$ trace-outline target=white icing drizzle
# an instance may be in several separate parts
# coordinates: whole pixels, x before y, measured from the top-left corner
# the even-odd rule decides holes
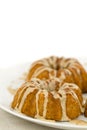
[[[57,75],[57,71],[55,70],[50,71],[54,74],[49,73],[49,78],[52,79],[56,77]]]
[[[39,90],[36,95],[36,113],[35,118],[39,118],[40,117],[39,112],[38,102],[39,100],[39,95],[42,91],[44,95],[44,99],[43,110],[43,118],[45,118],[46,117],[47,109],[48,98],[48,94],[47,90]]]
[[[46,90],[42,91],[44,92],[44,99],[45,97],[44,102],[44,106],[43,109],[44,107],[43,112],[43,117],[45,118],[46,117],[47,109],[48,97],[48,92]]]
[[[55,70],[57,67],[57,63],[56,63],[58,58],[54,56],[53,56],[48,58],[44,58],[41,60],[39,60],[35,62],[31,65],[32,69],[35,65],[40,64],[44,65],[42,66],[50,67],[51,64]]]
[[[45,66],[49,67],[49,65],[48,58],[43,58],[45,59],[41,60],[42,64]]]
[[[39,90],[36,95],[36,113],[35,118],[38,118],[39,116],[39,107],[38,107],[39,95],[41,92],[41,90]]]
[[[82,78],[81,71],[76,65],[77,63],[73,64],[71,64],[70,67],[75,69],[78,75],[79,75],[79,79],[81,86],[83,86],[82,83],[83,85],[82,81],[83,83]]]
[[[70,120],[67,115],[66,110],[66,94],[71,94],[76,101],[77,101],[81,111],[82,113],[84,110],[81,103],[80,103],[79,99],[73,89],[78,89],[78,86],[74,84],[68,83],[66,83],[62,86],[61,86],[58,92],[59,93],[63,96],[59,98],[61,99],[60,100],[62,109],[62,119],[61,120],[63,121]],[[68,92],[64,89],[68,88],[70,90]]]
[[[60,100],[60,101],[62,109],[62,120],[61,118],[62,121],[69,120],[69,119],[66,113],[66,93],[65,88],[67,85],[68,84],[64,84],[63,87],[62,85],[58,92],[60,95],[61,93]]]
[[[63,91],[59,90],[59,92],[62,96],[60,99],[62,110],[62,116],[61,121],[64,121],[69,120],[69,119],[66,113],[66,92],[62,90]]]
[[[76,84],[72,83],[64,83],[63,85],[64,87],[68,86],[69,88],[73,88],[78,90],[78,86]],[[62,86],[61,85],[61,87],[62,87]]]
[[[23,92],[26,88],[25,86],[23,89],[22,87],[22,89],[18,95],[16,107],[15,105],[15,109],[19,108],[18,107],[20,97]],[[16,93],[15,94],[16,96]]]
[[[48,85],[49,91],[55,91],[55,90],[57,86],[56,87],[56,82],[57,82],[59,81],[52,80],[48,82]]]
[[[65,58],[63,56],[60,62],[60,67],[63,68],[61,67],[66,67],[65,60]]]
[[[79,68],[74,65],[71,65],[71,68],[74,68],[77,72],[80,76],[81,75],[80,70]]]
[[[20,112],[21,110],[23,105],[28,95],[33,92],[36,88],[28,87],[30,88],[27,88],[23,95],[23,96],[18,109],[19,109]]]
[[[53,56],[49,58],[48,57],[49,66],[52,65],[55,70],[57,67],[57,60],[58,58],[54,56]]]
[[[80,101],[77,96],[75,92],[72,90],[71,91],[71,95],[72,95],[75,100],[76,98],[77,103],[78,102],[80,109],[82,113],[84,112],[84,108],[83,108],[81,103],[80,102]]]
[[[38,68],[34,73],[32,77],[36,77],[40,74],[45,71],[48,71],[49,73],[53,70],[51,68],[43,66],[42,66]]]
[[[45,80],[41,80],[36,78],[32,78],[31,83],[32,81],[32,86],[33,85],[39,89],[45,90],[44,89],[48,91],[52,91],[56,89],[56,82],[60,83],[59,82],[59,81],[54,79],[43,81]],[[28,86],[31,85],[31,84],[28,84]]]
[[[61,72],[61,74],[59,78],[61,82],[64,81],[64,80],[66,77],[64,72]]]
[[[58,92],[54,91],[51,92],[51,93],[55,99],[59,99],[58,98],[60,99],[60,96]]]
[[[67,59],[63,57],[61,60],[60,65],[61,69],[62,67],[65,68],[70,64],[70,65],[77,62],[77,60],[76,59],[72,59],[66,60]]]
[[[72,74],[70,70],[69,69],[65,69],[65,70],[70,76]]]
[[[38,64],[41,64],[41,66],[37,68],[34,72],[32,76],[32,78],[36,77],[41,73],[45,71],[48,71],[49,73],[49,78],[52,78],[52,76],[56,76],[56,70],[55,70],[57,67],[57,60],[58,58],[54,56],[47,58],[45,58],[42,60],[37,61],[32,64],[30,69],[29,72],[30,74],[30,70],[35,66]],[[54,74],[55,75],[51,75],[51,73],[49,72],[54,71]],[[53,68],[51,68],[52,65]],[[54,67],[54,70],[53,69]]]

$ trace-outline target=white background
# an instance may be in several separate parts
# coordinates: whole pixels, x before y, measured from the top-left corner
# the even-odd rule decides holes
[[[13,66],[17,64],[23,63],[36,60],[37,59],[51,55],[65,56],[68,57],[72,56],[75,57],[79,56],[80,57],[86,57],[87,55],[87,1],[85,0],[34,0],[5,0],[0,0],[0,68],[3,68]]]

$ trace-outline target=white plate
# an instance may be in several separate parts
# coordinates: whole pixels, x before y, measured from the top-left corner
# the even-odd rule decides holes
[[[26,64],[22,65],[19,65],[15,67],[3,70],[0,70],[0,108],[13,115],[29,121],[35,123],[46,126],[55,128],[66,129],[73,130],[71,129],[82,130],[87,130],[87,126],[85,125],[79,125],[73,124],[69,122],[55,122],[43,120],[35,119],[22,114],[16,112],[10,108],[10,105],[13,97],[9,92],[7,89],[9,86],[9,85],[13,85],[14,84],[13,88],[15,88],[19,86],[24,82],[23,80],[19,79],[23,73],[24,72],[28,69],[29,65],[30,64]],[[87,121],[87,118],[85,118],[82,116],[80,116],[79,119],[86,121]],[[83,62],[87,61],[87,60],[83,61],[85,60],[81,60],[83,65]],[[86,65],[87,65],[86,63],[85,65],[86,69],[87,67]]]

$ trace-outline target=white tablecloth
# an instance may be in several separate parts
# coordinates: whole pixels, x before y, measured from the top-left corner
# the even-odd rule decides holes
[[[8,113],[3,111],[3,110],[0,109],[0,130],[60,130],[58,129],[52,128],[39,125],[35,124],[25,120],[19,118],[12,115]]]

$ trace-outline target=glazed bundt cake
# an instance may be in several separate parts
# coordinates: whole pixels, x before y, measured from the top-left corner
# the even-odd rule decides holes
[[[56,76],[59,80],[61,84],[61,85],[66,82],[70,83],[74,83],[78,85],[82,91],[83,92],[87,92],[87,74],[84,68],[79,62],[77,59],[70,58],[66,58],[62,57],[59,58],[55,56],[50,56],[52,57],[45,58],[37,61],[32,64],[28,73],[26,80],[27,81],[31,80],[33,78],[38,78],[42,80],[50,79],[54,77],[55,78]]]
[[[41,80],[36,78],[32,78],[29,82],[25,82],[18,90],[15,95],[13,101],[11,105],[12,108],[20,112],[32,117],[37,118],[47,119],[51,120],[60,121],[68,121],[77,117],[83,112],[82,102],[83,102],[82,94],[80,88],[76,85],[72,83],[64,83],[63,85],[59,86],[59,81],[54,78],[55,79]]]

